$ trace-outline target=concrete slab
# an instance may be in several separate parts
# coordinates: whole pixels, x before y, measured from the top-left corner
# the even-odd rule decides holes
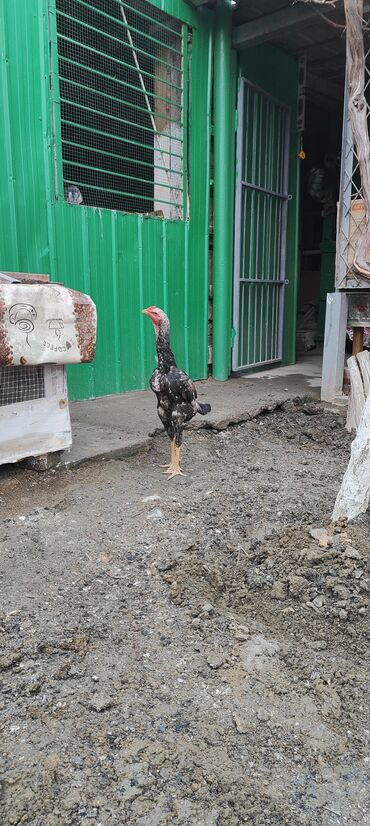
[[[71,403],[70,407],[72,424],[73,444],[70,452],[63,454],[62,463],[67,466],[76,465],[86,461],[125,457],[149,449],[152,436],[161,428],[156,411],[156,401],[152,391],[138,391],[81,402]],[[270,370],[247,376],[232,378],[222,383],[211,379],[197,383],[199,400],[211,403],[212,413],[205,417],[197,416],[189,426],[197,428],[205,427],[221,430],[234,423],[245,421],[256,416],[263,410],[272,410],[290,398],[306,396],[319,399],[320,394],[321,356],[309,354],[296,365]]]

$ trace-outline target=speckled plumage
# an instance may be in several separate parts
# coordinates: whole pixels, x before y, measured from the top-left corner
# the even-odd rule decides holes
[[[150,385],[157,398],[157,409],[158,415],[170,439],[175,441],[177,447],[181,446],[184,425],[188,422],[198,413],[205,415],[210,412],[211,408],[209,404],[201,404],[197,399],[197,391],[193,382],[185,372],[178,368],[170,346],[170,331],[168,318],[162,311],[156,309],[159,319],[157,326],[153,320],[156,336],[156,344],[158,360],[158,365],[151,376]]]

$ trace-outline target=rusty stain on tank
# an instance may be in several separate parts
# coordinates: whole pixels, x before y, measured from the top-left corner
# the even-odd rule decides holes
[[[91,300],[85,294],[69,289],[68,290],[73,302],[76,335],[82,363],[92,362],[95,356],[96,342],[96,317],[95,308]]]
[[[13,353],[12,349],[9,345],[4,322],[5,319],[6,305],[4,301],[0,300],[0,366],[10,366],[13,362]]]

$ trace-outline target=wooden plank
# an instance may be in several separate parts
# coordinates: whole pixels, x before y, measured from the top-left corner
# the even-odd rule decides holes
[[[351,419],[349,422],[347,416],[347,429],[357,429],[360,423],[363,410],[365,403],[365,396],[361,373],[359,367],[356,356],[353,356],[349,358],[347,363],[350,374],[351,386]]]
[[[343,379],[345,359],[346,330],[347,326],[347,306],[348,302],[346,293],[328,293],[327,299],[324,349],[322,373],[321,400],[329,402],[333,402],[338,395],[342,395],[343,389]]]
[[[364,329],[361,327],[353,327],[353,338],[352,355],[355,357],[361,352],[363,351],[363,347]]]
[[[2,271],[0,271],[0,277],[2,273],[7,276],[12,277],[22,282],[31,283],[44,283],[49,282],[50,276],[46,274],[30,273]]]
[[[238,49],[255,45],[281,33],[288,34],[290,30],[295,28],[302,32],[302,26],[317,15],[316,10],[299,4],[291,6],[287,6],[272,13],[263,15],[249,22],[239,25],[233,29],[233,46]],[[332,6],[322,4],[320,10],[320,14],[324,15],[333,10]]]
[[[364,392],[366,399],[369,394],[370,390],[370,355],[368,351],[361,351],[357,356],[357,360],[360,367],[361,374],[364,387]]]

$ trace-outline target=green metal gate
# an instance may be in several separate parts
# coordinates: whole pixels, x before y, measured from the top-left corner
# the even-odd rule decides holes
[[[234,342],[232,365],[234,371],[271,364],[282,360],[284,313],[284,291],[286,283],[286,253],[289,158],[290,110],[283,103],[242,78],[240,82],[238,108],[237,171],[235,222],[234,293],[234,326],[236,333]]]

